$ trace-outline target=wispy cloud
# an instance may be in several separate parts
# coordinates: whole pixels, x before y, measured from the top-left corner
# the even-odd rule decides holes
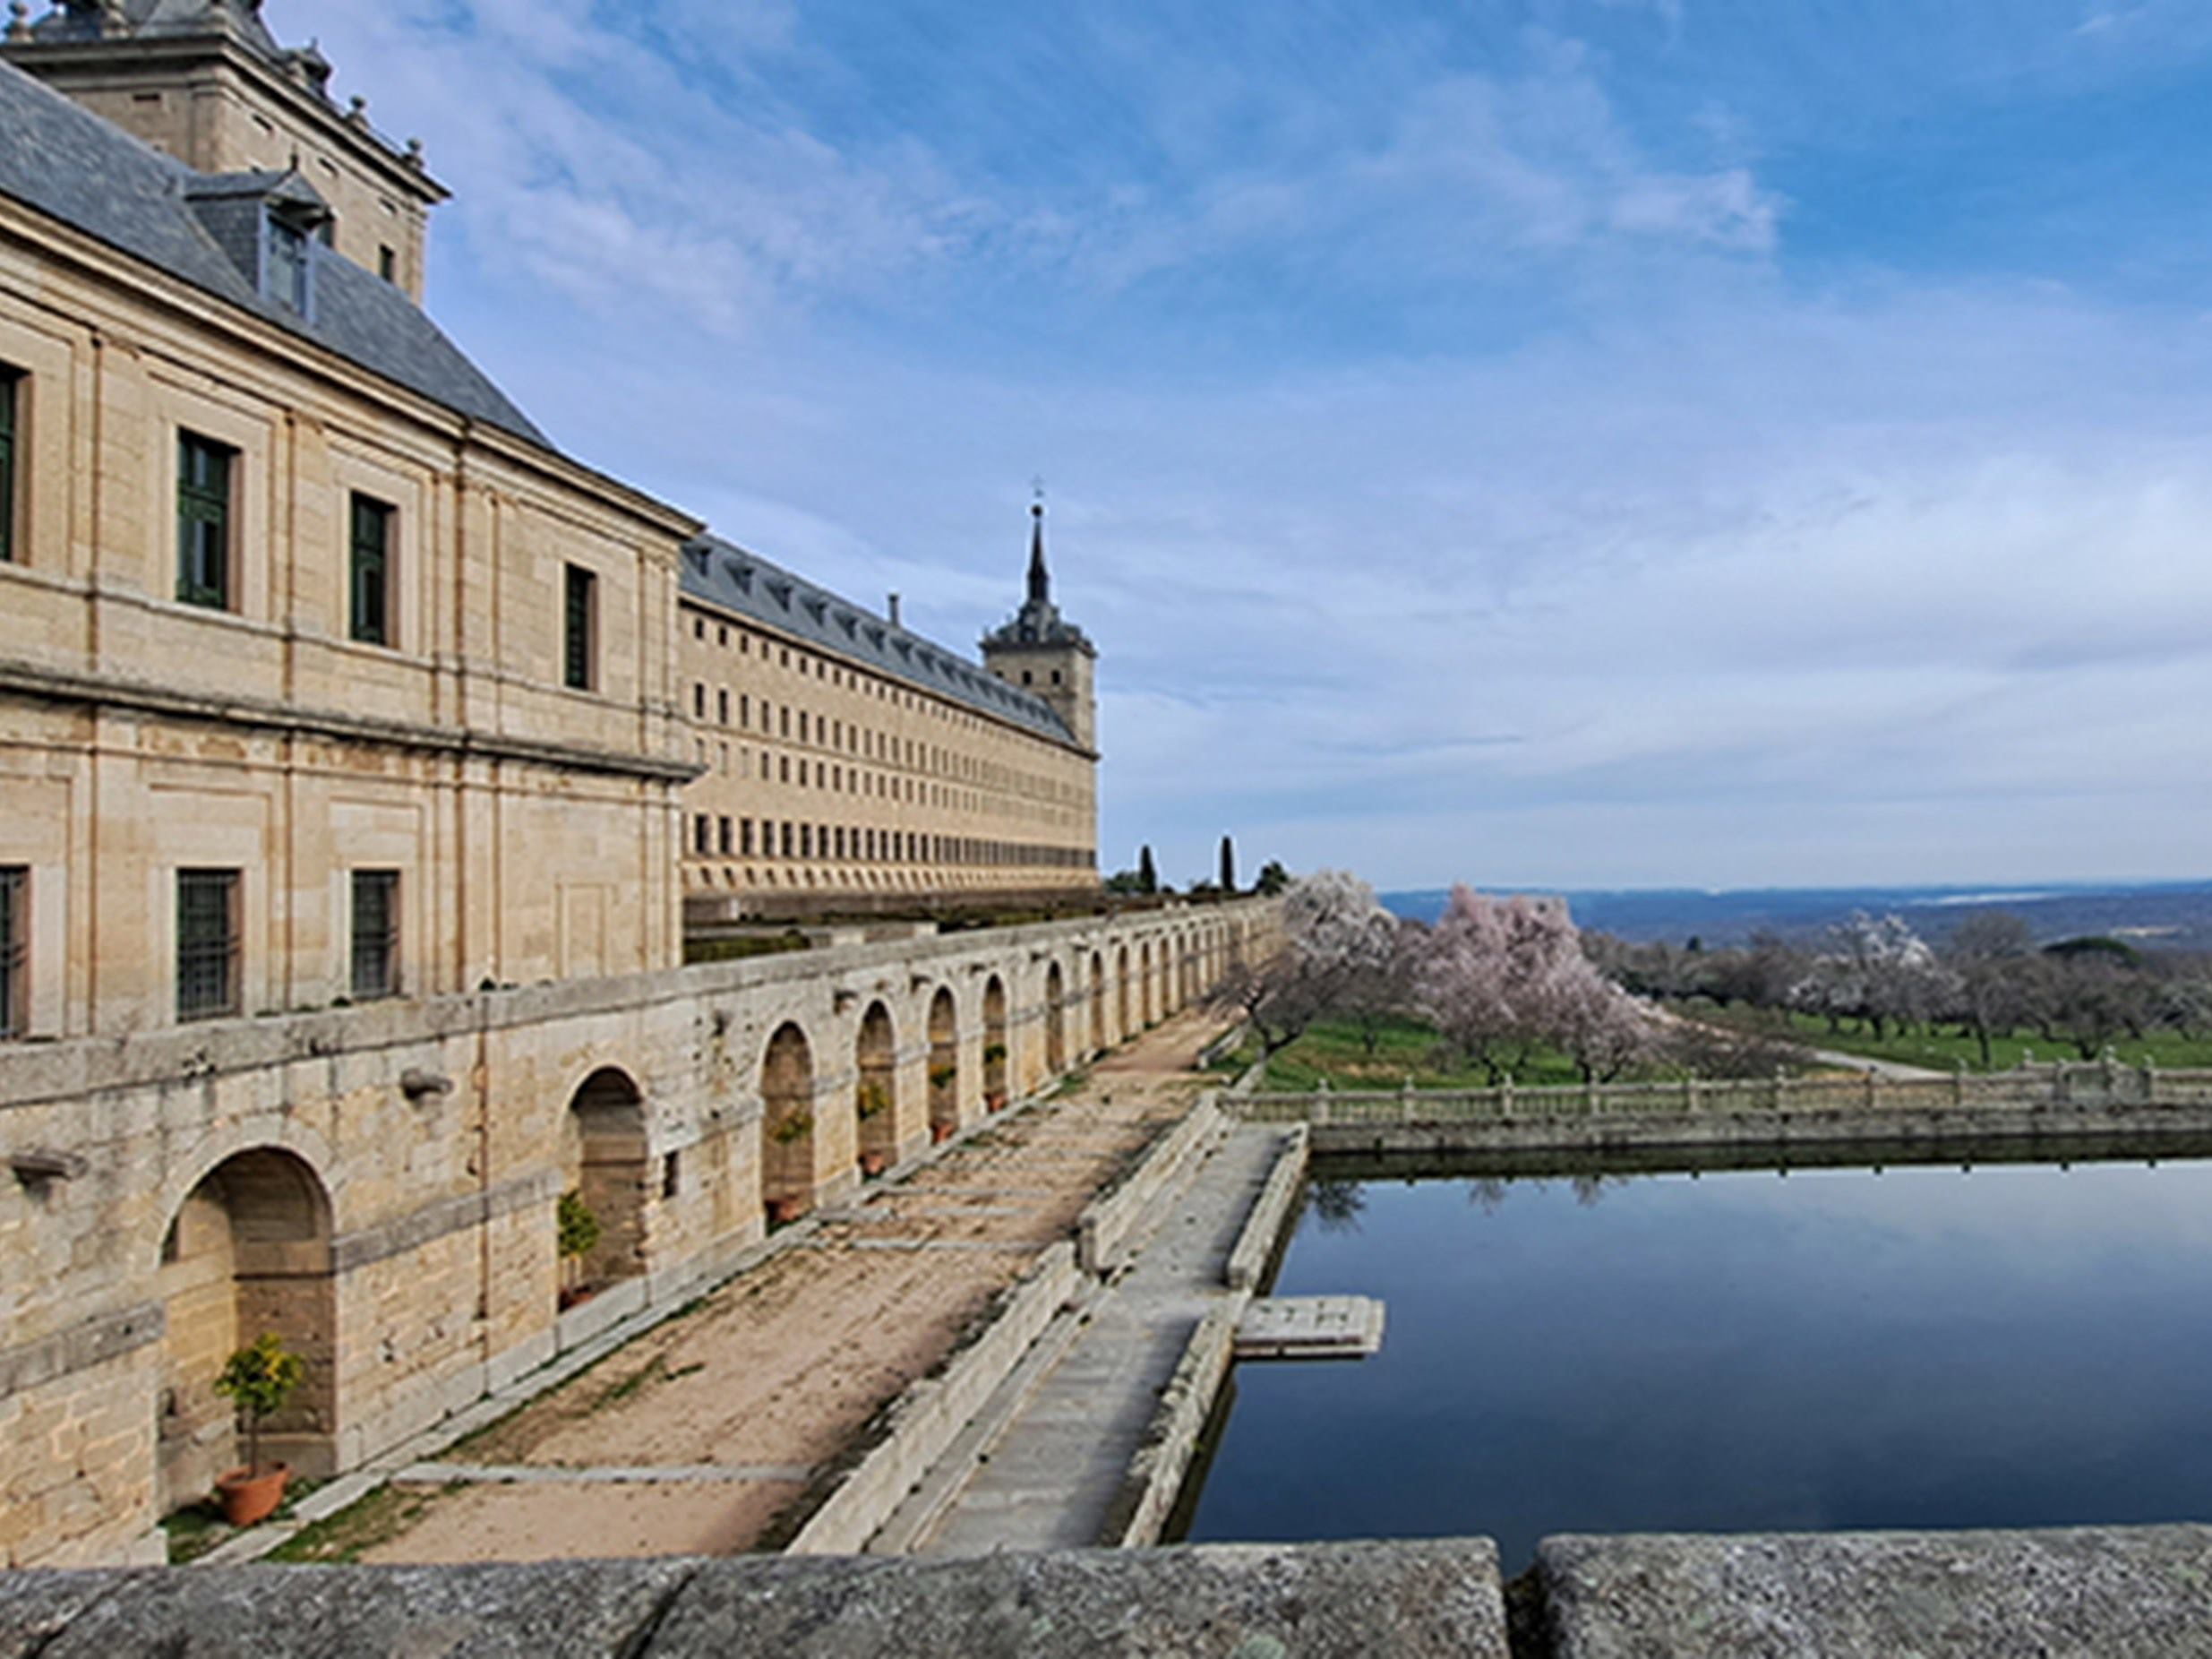
[[[1247,857],[1359,865],[1385,882],[2018,879],[2198,872],[2212,778],[2189,763],[2212,690],[2212,318],[2201,299],[2212,257],[2184,159],[2212,142],[2211,34],[2173,4],[1873,2],[1853,30],[1794,9],[1541,0],[1519,7],[1344,7],[898,12],[852,4],[405,0],[357,9],[269,0],[279,26],[325,44],[389,125],[422,128],[459,198],[438,224],[433,294],[537,417],[580,453],[864,601],[899,589],[910,619],[964,644],[1016,597],[1028,476],[1047,475],[1063,597],[1103,648],[1106,857],[1154,842],[1171,872],[1198,871],[1226,828]]]

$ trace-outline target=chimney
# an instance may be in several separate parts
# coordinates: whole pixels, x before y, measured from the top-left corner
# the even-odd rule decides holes
[[[890,623],[895,627],[901,626],[900,607],[900,597],[898,593],[893,592],[887,595],[887,616]]]

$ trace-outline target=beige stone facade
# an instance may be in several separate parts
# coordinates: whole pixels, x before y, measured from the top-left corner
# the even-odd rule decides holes
[[[150,1558],[158,1519],[236,1458],[232,1416],[210,1384],[233,1346],[271,1329],[307,1359],[307,1386],[272,1428],[275,1449],[310,1474],[356,1466],[623,1316],[728,1269],[777,1216],[800,1213],[1183,1006],[1274,925],[1265,904],[1147,912],[682,969],[683,902],[707,895],[809,905],[1094,891],[1095,793],[1087,640],[1078,698],[1040,694],[808,587],[787,624],[685,588],[702,538],[698,522],[562,455],[393,290],[311,249],[312,305],[287,299],[268,256],[285,212],[335,207],[337,251],[360,262],[391,152],[321,103],[314,66],[231,36],[253,13],[128,56],[97,30],[185,0],[61,8],[62,31],[5,50],[227,181],[183,173],[0,63],[0,1567]],[[595,1212],[601,1242],[574,1264],[557,1255],[556,1207],[572,1191]],[[313,198],[261,148],[256,114],[291,130]],[[86,177],[56,177],[52,155],[83,158]],[[598,1293],[563,1311],[564,1278]]]
[[[733,611],[686,597],[679,634],[679,666],[700,777],[685,793],[684,874],[690,915],[707,920],[928,901],[1067,898],[1097,891],[1095,755],[1068,736],[939,691]]]
[[[679,958],[675,790],[690,773],[673,688],[675,558],[692,521],[537,447],[430,405],[0,197],[0,370],[10,381],[16,439],[8,559],[0,563],[0,868],[22,871],[27,890],[26,1036],[143,1030],[177,1018],[177,872],[236,871],[232,1010],[243,1013],[321,1007],[350,994],[349,877],[364,869],[397,876],[395,992],[419,993],[667,966]],[[188,439],[216,443],[228,458],[227,595],[222,605],[179,602],[181,446]],[[349,511],[361,499],[386,513],[385,644],[360,643],[349,629]],[[592,575],[595,637],[588,689],[564,684],[562,580],[570,565]]]

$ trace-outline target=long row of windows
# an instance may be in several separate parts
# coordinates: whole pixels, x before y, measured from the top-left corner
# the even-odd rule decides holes
[[[1091,868],[1095,855],[1090,849],[998,841],[977,838],[764,820],[757,821],[701,812],[693,814],[692,849],[695,855],[777,858],[876,864],[922,864],[984,867]]]
[[[764,696],[757,703],[758,728],[761,734],[787,741],[794,742],[975,785],[1020,797],[1072,803],[1080,799],[1080,789],[1039,775],[896,735],[784,704],[778,707]],[[756,702],[750,693],[733,694],[726,686],[711,690],[703,681],[692,683],[692,715],[697,723],[749,731],[755,728]],[[814,767],[823,787],[845,787],[831,775],[843,769],[819,761]],[[799,761],[799,783],[806,783],[807,761]],[[982,810],[982,791],[970,791],[975,804],[972,810]],[[790,781],[791,761],[784,761],[784,781]],[[763,752],[763,778],[769,763]]]

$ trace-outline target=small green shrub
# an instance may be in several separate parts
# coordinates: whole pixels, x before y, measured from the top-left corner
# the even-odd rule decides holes
[[[260,1474],[260,1431],[262,1418],[282,1408],[304,1379],[305,1362],[301,1355],[285,1347],[277,1334],[266,1331],[253,1343],[234,1352],[212,1386],[216,1392],[232,1400],[247,1420],[249,1474]]]

